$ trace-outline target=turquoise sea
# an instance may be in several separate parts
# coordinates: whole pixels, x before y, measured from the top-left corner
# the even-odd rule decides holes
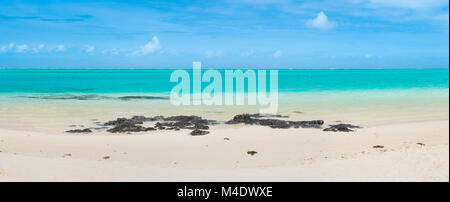
[[[170,75],[175,70],[147,69],[0,69],[0,94],[66,94],[70,93],[93,94],[128,93],[151,93],[164,94],[169,92],[177,83],[170,83]],[[279,92],[294,92],[317,91],[325,89],[329,91],[376,90],[397,90],[422,88],[449,89],[449,69],[322,69],[320,70],[279,70],[278,77]],[[224,70],[219,70],[224,77]],[[202,86],[207,86],[207,82]]]
[[[212,119],[225,121],[240,113],[256,113],[269,105],[202,105],[174,106],[169,99],[169,93],[177,83],[170,83],[170,75],[175,70],[121,69],[0,69],[0,127],[9,128],[25,128],[31,130],[38,128],[53,130],[52,128],[63,128],[76,122],[88,124],[90,119],[108,120],[136,115],[154,116],[159,115],[169,116],[174,115],[196,115]],[[448,120],[449,92],[449,69],[323,69],[321,70],[279,70],[278,75],[279,94],[276,106],[279,114],[287,115],[294,120],[313,120],[318,119],[332,121],[341,120],[366,126],[407,121],[440,120]],[[224,70],[219,70],[222,74],[222,82],[225,76]],[[210,83],[203,83],[204,88]]]

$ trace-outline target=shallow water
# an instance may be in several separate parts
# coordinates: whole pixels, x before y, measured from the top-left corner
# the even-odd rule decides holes
[[[154,116],[159,115],[198,115],[206,118],[225,121],[240,113],[257,113],[262,106],[235,105],[231,106],[173,106],[168,99],[169,90],[176,84],[168,82],[172,70],[8,70],[2,69],[0,73],[0,127],[4,128],[45,131],[64,131],[68,125],[90,125],[97,121],[105,121],[121,117],[130,117],[134,115]],[[425,70],[410,69],[406,70],[279,70],[279,95],[278,114],[288,115],[295,120],[306,120],[321,119],[331,123],[338,121],[360,124],[367,127],[374,125],[402,122],[448,119],[449,101],[449,88],[448,69],[429,69]]]

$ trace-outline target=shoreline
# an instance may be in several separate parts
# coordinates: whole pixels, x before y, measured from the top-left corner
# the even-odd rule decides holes
[[[290,121],[302,121],[323,120],[322,129],[297,128],[274,129],[267,126],[236,124],[207,125],[209,134],[201,136],[190,136],[192,129],[147,131],[129,134],[109,133],[105,131],[95,131],[91,134],[68,134],[66,130],[99,127],[96,123],[104,123],[121,117],[130,118],[134,116],[154,117],[160,115],[167,117],[180,115],[197,116],[210,120],[216,120],[222,123],[233,119],[236,114],[256,114],[258,107],[246,106],[196,106],[172,107],[166,100],[152,99],[128,100],[63,100],[18,98],[7,99],[0,94],[0,181],[448,181],[449,126],[448,101],[448,88],[435,91],[378,91],[338,93],[331,91],[280,97],[279,114],[290,118],[275,118]],[[364,127],[352,132],[339,132],[323,131],[328,125],[342,123]],[[150,122],[142,127],[155,127],[155,122]]]
[[[158,116],[194,115],[209,119],[227,121],[237,114],[247,113],[252,114],[257,113],[262,106],[178,106],[172,106],[168,100],[153,99],[127,100],[83,100],[15,98],[10,98],[4,95],[0,95],[0,128],[9,129],[22,129],[52,133],[57,133],[66,130],[69,125],[76,124],[91,125],[90,119],[97,119],[104,122],[120,117],[143,116]],[[418,91],[414,90],[396,91],[387,90],[376,93],[369,91],[338,93],[330,91],[311,93],[301,93],[288,95],[280,94],[278,114],[287,115],[294,120],[323,120],[327,122],[342,121],[351,123],[365,127],[381,125],[388,123],[399,123],[412,120],[418,121],[447,119],[449,106],[448,89]],[[142,94],[131,95],[117,94],[118,97],[131,96],[150,96]]]

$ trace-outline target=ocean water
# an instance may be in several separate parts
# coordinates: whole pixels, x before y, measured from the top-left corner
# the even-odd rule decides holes
[[[116,69],[112,70],[102,69],[0,69],[0,94],[92,94],[141,93],[168,94],[177,83],[170,83],[170,75],[175,70],[125,69]],[[449,69],[443,69],[334,69],[324,69],[322,70],[279,70],[278,77],[279,92],[317,92],[325,90],[330,91],[354,91],[377,90],[432,89],[449,89]],[[224,78],[224,70],[219,70]],[[209,84],[204,82],[203,87]]]

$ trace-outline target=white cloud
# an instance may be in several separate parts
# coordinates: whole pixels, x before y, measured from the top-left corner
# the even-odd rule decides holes
[[[27,44],[22,44],[24,45],[18,45],[16,48],[18,53],[22,53],[27,51],[29,47]]]
[[[46,46],[43,44],[41,44],[37,47],[33,48],[33,52],[36,53],[40,52],[40,50],[41,50]]]
[[[14,43],[9,43],[11,44],[1,46],[0,49],[0,54],[2,52],[6,52],[11,49],[15,46]]]
[[[400,8],[416,10],[428,10],[442,7],[448,5],[448,0],[370,0],[370,4],[373,6],[378,7],[389,7]]]
[[[253,49],[242,53],[241,52],[241,56],[245,57],[249,57],[254,55],[254,50]]]
[[[7,45],[0,46],[0,52],[14,51],[18,53],[23,53],[27,52],[36,53],[40,52],[45,46],[44,44],[40,44],[37,46],[32,48],[28,45],[27,44],[17,45],[13,44],[15,43],[11,43]]]
[[[151,41],[149,42],[139,50],[135,51],[132,55],[147,55],[155,52],[161,49],[160,43],[159,42],[159,38],[158,40],[157,36],[153,36]]]
[[[312,28],[323,29],[331,29],[335,27],[336,25],[336,23],[328,20],[328,18],[325,14],[324,12],[321,12],[317,14],[316,18],[308,20],[306,23],[307,26]]]
[[[277,50],[273,55],[273,57],[277,58],[282,56],[282,51],[281,50]]]
[[[67,50],[67,49],[63,44],[62,46],[61,44],[57,46],[56,49],[57,52],[62,52]]]
[[[85,45],[84,48],[85,52],[88,53],[93,53],[93,52],[95,49],[95,47],[91,45]]]

